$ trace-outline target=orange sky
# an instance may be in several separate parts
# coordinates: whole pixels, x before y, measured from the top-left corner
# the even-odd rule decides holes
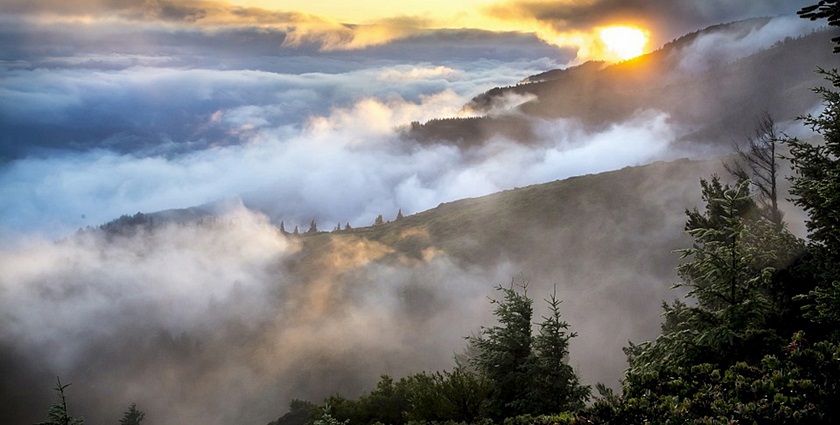
[[[229,0],[232,5],[287,12],[301,12],[345,24],[358,24],[351,38],[343,38],[341,42],[324,44],[327,49],[351,49],[386,43],[392,40],[406,37],[425,29],[451,29],[468,28],[495,31],[515,31],[534,34],[549,44],[565,47],[578,48],[578,62],[592,59],[616,61],[626,59],[604,44],[604,40],[600,35],[603,26],[582,30],[560,31],[544,22],[530,18],[511,16],[502,17],[491,12],[491,8],[503,4],[501,0],[432,0],[418,1],[402,0],[385,2],[369,0],[349,2],[337,2],[333,0],[285,0],[281,2],[273,0]],[[321,27],[305,34],[300,40],[309,39],[321,33]],[[640,28],[649,39],[650,30],[634,23],[630,26]],[[638,48],[645,52],[651,50],[652,46],[647,45]],[[570,3],[586,3],[587,1],[564,0]],[[624,22],[616,22],[609,25],[628,25]]]
[[[643,38],[655,38],[643,13],[612,12],[612,3],[596,0],[392,0],[387,2],[368,0],[355,1],[315,0],[156,0],[147,2],[114,0],[9,0],[9,10],[28,10],[44,22],[56,20],[89,23],[100,19],[136,22],[162,22],[170,26],[222,27],[255,26],[277,29],[286,33],[286,46],[309,44],[320,45],[322,50],[349,50],[384,44],[432,30],[445,29],[472,29],[533,34],[549,44],[578,51],[576,63],[594,59],[615,61],[628,58],[613,53],[617,51],[649,51],[656,46],[647,45],[633,49],[611,49],[601,36],[603,28],[620,25],[643,29]]]
[[[415,16],[429,19],[439,26],[454,28],[484,26],[486,18],[479,10],[497,2],[493,0],[426,0],[422,1],[408,0],[392,0],[388,1],[374,0],[363,0],[348,2],[343,2],[332,0],[232,0],[231,3],[236,5],[258,7],[272,10],[299,11],[332,18],[345,23],[360,24],[369,23],[384,19],[402,16]]]

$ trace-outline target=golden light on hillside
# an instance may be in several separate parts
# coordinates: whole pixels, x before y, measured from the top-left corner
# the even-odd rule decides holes
[[[621,60],[627,60],[643,54],[649,38],[647,31],[638,28],[625,26],[613,26],[603,28],[599,30],[599,36],[601,40],[605,45],[608,52],[614,55]]]

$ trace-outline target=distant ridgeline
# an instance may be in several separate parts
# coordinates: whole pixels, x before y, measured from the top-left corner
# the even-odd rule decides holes
[[[810,111],[818,100],[807,88],[822,85],[822,78],[813,71],[818,67],[830,68],[840,66],[840,58],[823,47],[840,32],[833,27],[796,38],[789,37],[749,56],[734,60],[725,55],[715,57],[704,50],[703,63],[698,65],[684,55],[700,37],[725,34],[728,40],[743,37],[767,24],[770,18],[759,18],[709,27],[674,40],[656,51],[612,66],[601,62],[590,62],[563,70],[553,70],[529,77],[516,86],[492,89],[472,99],[463,109],[480,116],[471,118],[437,119],[403,128],[403,138],[424,143],[445,143],[465,147],[479,145],[493,136],[501,136],[520,143],[532,143],[536,137],[531,127],[535,118],[549,119],[566,118],[578,120],[592,131],[631,119],[639,110],[653,110],[667,113],[673,122],[695,130],[680,140],[685,143],[710,143],[728,147],[733,139],[741,138],[758,111],[766,110],[779,121],[787,121]],[[496,110],[512,95],[525,101],[504,112]]]

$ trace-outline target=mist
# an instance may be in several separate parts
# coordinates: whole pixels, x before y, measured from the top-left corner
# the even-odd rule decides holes
[[[488,313],[487,295],[493,282],[504,282],[512,272],[504,265],[483,269],[458,267],[440,252],[423,262],[378,262],[394,251],[385,245],[356,238],[336,239],[306,262],[311,268],[304,271],[289,268],[301,246],[280,233],[265,217],[240,206],[217,218],[189,224],[170,224],[120,235],[90,231],[59,242],[33,241],[18,249],[0,251],[3,321],[0,345],[4,359],[3,409],[12,423],[36,422],[47,408],[52,379],[37,379],[59,374],[64,382],[74,382],[68,393],[73,412],[95,423],[114,422],[131,402],[140,405],[154,423],[264,423],[282,414],[292,397],[318,401],[335,392],[356,396],[374,384],[380,373],[402,375],[419,370],[437,370],[451,367],[452,355],[464,348],[464,337],[476,330]],[[15,391],[24,385],[31,393]]]
[[[405,229],[391,244],[345,233],[290,237],[278,228],[305,230],[313,219],[322,231],[339,226],[368,227],[379,214],[392,221],[399,210],[409,217],[445,204],[531,185],[680,158],[709,158],[723,153],[664,108],[640,108],[624,119],[591,129],[575,118],[549,119],[523,115],[520,104],[540,101],[532,96],[508,96],[495,103],[490,115],[521,117],[537,137],[528,143],[495,136],[474,147],[437,139],[423,143],[403,136],[410,123],[476,114],[463,108],[471,98],[493,87],[515,85],[528,76],[575,63],[575,49],[552,47],[532,34],[463,30],[420,31],[362,49],[324,51],[323,40],[287,39],[288,33],[276,28],[228,27],[203,30],[145,23],[126,32],[114,21],[86,26],[72,20],[33,26],[4,14],[0,42],[9,55],[0,62],[0,364],[0,422],[33,423],[42,419],[54,397],[50,389],[57,374],[68,383],[71,412],[93,423],[115,422],[131,403],[137,403],[151,423],[263,424],[280,416],[294,397],[318,402],[335,393],[353,397],[371,389],[383,372],[395,376],[450,368],[469,335],[494,322],[488,298],[515,276],[530,280],[538,317],[545,311],[541,301],[556,285],[564,316],[580,336],[572,341],[570,361],[586,383],[616,385],[625,365],[621,346],[657,335],[660,301],[672,298],[674,250],[685,246],[682,212],[700,202],[698,178],[721,170],[717,161],[655,170],[618,190],[616,185],[581,190],[558,201],[572,212],[536,211],[557,221],[512,223],[508,239],[490,248],[474,234],[447,240],[423,227]],[[675,58],[683,72],[697,72],[762,51],[781,39],[812,32],[814,24],[789,17],[775,19],[754,33],[701,36]],[[195,207],[211,213],[198,220],[169,221],[112,232],[96,228],[125,214],[152,213]],[[423,241],[422,255],[409,255],[395,247],[402,241]],[[450,247],[496,252],[478,261]],[[796,134],[790,117],[778,118],[783,130]],[[746,129],[730,130],[733,139]]]

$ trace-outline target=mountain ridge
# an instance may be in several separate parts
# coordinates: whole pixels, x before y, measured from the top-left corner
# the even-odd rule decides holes
[[[597,64],[583,64],[588,73],[575,68],[549,71],[535,76],[554,72],[558,77],[489,90],[473,98],[464,108],[478,112],[476,117],[437,119],[403,128],[404,139],[425,143],[452,144],[464,149],[480,146],[496,135],[520,143],[535,143],[539,140],[533,129],[534,122],[543,119],[574,119],[593,131],[628,120],[640,110],[656,110],[668,114],[670,122],[687,130],[678,141],[683,147],[706,146],[716,149],[726,146],[749,130],[755,116],[766,111],[780,121],[786,121],[809,112],[819,99],[806,88],[819,86],[823,81],[815,69],[840,65],[840,59],[822,47],[838,34],[838,29],[822,29],[795,38],[789,37],[778,40],[770,47],[731,61],[723,53],[717,58],[704,58],[708,63],[690,68],[692,58],[687,53],[697,40],[707,37],[733,37],[738,40],[767,25],[769,17],[713,26],[681,37],[646,55],[597,69]],[[527,100],[502,113],[488,114],[493,105],[512,95]]]

